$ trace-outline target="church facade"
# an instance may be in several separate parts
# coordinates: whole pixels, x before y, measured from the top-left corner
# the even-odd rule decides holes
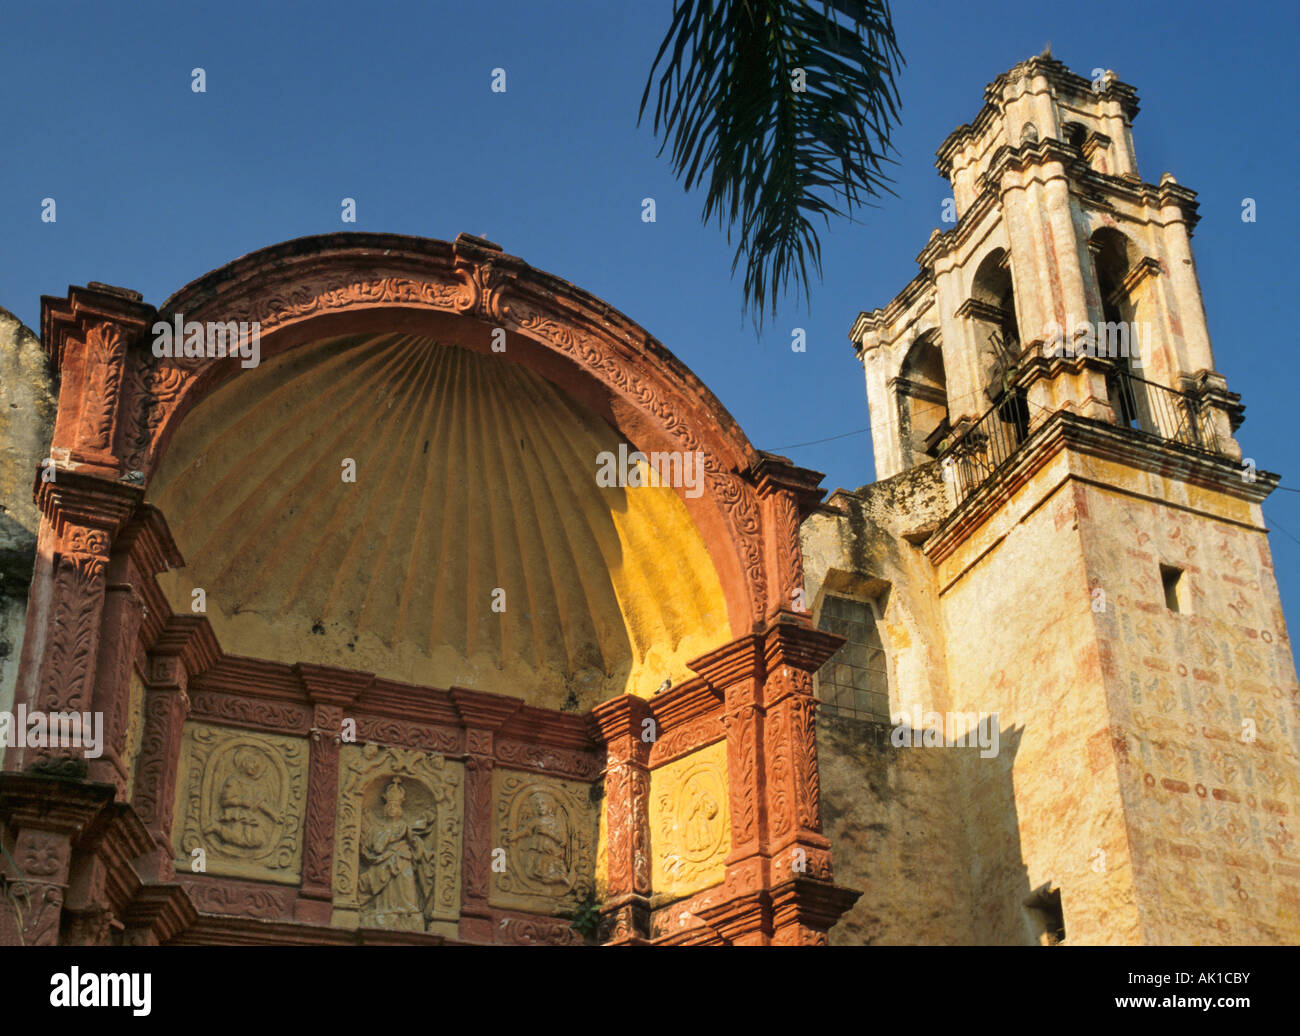
[[[1296,676],[1259,505],[1279,479],[1245,462],[1233,437],[1244,410],[1215,368],[1190,249],[1196,197],[1167,175],[1154,185],[1138,177],[1131,135],[1137,95],[1112,76],[1092,83],[1043,56],[990,83],[979,115],[944,141],[938,168],[953,183],[952,228],[930,238],[916,278],[887,306],[860,315],[850,337],[865,372],[878,482],[827,498],[819,475],[754,446],[708,389],[649,333],[600,300],[475,236],[443,242],[381,234],[333,234],[267,247],[204,276],[155,307],[130,290],[96,283],[43,299],[39,337],[0,313],[6,421],[1,430],[0,715],[7,717],[0,777],[0,942],[26,944],[718,944],[1295,942],[1300,936],[1300,852],[1289,829],[1300,806]]]

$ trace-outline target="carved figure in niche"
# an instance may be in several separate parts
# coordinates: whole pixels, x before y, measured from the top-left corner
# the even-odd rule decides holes
[[[383,793],[382,816],[377,818],[369,810],[362,816],[360,858],[362,867],[357,887],[363,924],[396,929],[424,931],[434,909],[435,857],[426,840],[435,830],[435,817],[432,811],[414,819],[406,818],[404,806],[406,794],[401,777],[394,777]]]
[[[704,781],[692,776],[684,789],[683,796],[686,802],[684,841],[687,852],[693,855],[710,853],[716,847],[717,835],[714,823],[721,810],[721,806]]]
[[[570,856],[570,832],[567,812],[554,796],[547,791],[533,790],[526,798],[519,815],[519,830],[515,837],[519,862],[525,875],[539,883],[565,890],[569,888],[572,863]]]
[[[284,817],[276,806],[280,796],[276,775],[261,749],[244,745],[234,753],[232,772],[221,784],[217,802],[217,819],[203,832],[228,846],[244,850],[269,851]]]

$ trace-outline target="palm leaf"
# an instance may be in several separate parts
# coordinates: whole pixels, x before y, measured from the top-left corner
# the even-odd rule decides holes
[[[811,271],[821,277],[821,256],[816,220],[826,223],[891,190],[884,170],[900,102],[894,82],[895,69],[902,64],[886,0],[823,0],[818,4],[788,0],[675,0],[672,22],[653,62],[641,102],[639,119],[644,118],[659,71],[653,125],[686,189],[705,184],[704,222],[715,218],[737,244],[732,270],[745,263],[744,301],[759,325],[764,313],[792,283],[804,298],[811,298]],[[807,89],[796,93],[791,84],[795,69],[803,69]]]

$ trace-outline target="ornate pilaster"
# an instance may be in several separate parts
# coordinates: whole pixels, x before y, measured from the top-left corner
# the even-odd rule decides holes
[[[485,943],[494,941],[492,912],[489,902],[492,857],[493,803],[493,777],[495,766],[495,732],[522,706],[522,702],[493,701],[454,689],[450,692],[466,732],[466,761],[462,874],[462,898],[459,934],[466,942]]]
[[[691,663],[693,669],[723,694],[723,719],[726,735],[731,850],[726,859],[725,889],[728,900],[759,895],[768,883],[767,836],[767,807],[765,799],[764,722],[762,703],[762,642],[758,636],[745,636]],[[727,940],[745,944],[763,944],[766,940],[761,912],[743,911],[729,920]]]
[[[316,665],[300,663],[294,667],[313,706],[302,868],[302,887],[294,909],[296,919],[312,923],[328,924],[332,913],[336,807],[338,797],[339,759],[345,713],[374,682],[374,675],[344,673]]]
[[[112,678],[105,699],[96,701],[96,677],[120,671],[126,640],[138,618],[132,601],[108,593],[106,576],[116,536],[142,499],[143,487],[121,479],[125,473],[117,459],[120,399],[133,343],[154,313],[135,292],[96,285],[71,290],[67,299],[43,299],[42,341],[59,373],[60,395],[50,454],[35,471],[34,497],[42,514],[16,698],[30,713],[117,712],[116,683]],[[80,776],[86,772],[84,745],[61,744],[15,750],[6,757],[7,769],[34,768]],[[121,789],[126,781],[111,756],[95,769]],[[112,624],[102,645],[100,633],[106,621]]]
[[[801,617],[789,616],[768,628],[764,640],[765,671],[764,702],[770,733],[766,756],[770,825],[769,838],[772,921],[772,943],[780,945],[824,945],[828,928],[858,899],[860,892],[833,885],[830,845],[821,829],[820,790],[812,675],[839,648],[843,638],[810,627]]]
[[[648,735],[651,710],[646,700],[627,694],[594,708],[593,716],[606,749],[605,789],[605,817],[608,836],[608,888],[602,908],[601,941],[607,945],[644,944],[649,940],[651,868],[649,837],[650,751],[654,738]]]
[[[57,467],[52,481],[44,481],[38,473],[36,501],[43,514],[37,548],[37,559],[28,606],[27,624],[16,690],[16,703],[25,705],[28,713],[87,713],[93,711],[107,588],[107,573],[115,535],[136,507],[141,490]],[[14,749],[6,755],[6,769],[41,769],[81,776],[85,773],[84,750],[81,746],[48,745]]]
[[[804,601],[804,581],[800,532],[802,521],[821,500],[826,492],[820,487],[821,473],[793,465],[786,459],[773,454],[764,454],[753,473],[765,518],[769,580],[776,589],[769,599],[765,619],[769,622],[782,612],[808,613],[811,607]]]
[[[205,617],[176,616],[171,619],[148,656],[149,665],[140,752],[136,768],[132,804],[155,841],[155,849],[147,856],[142,875],[154,881],[169,880],[173,875],[172,827],[184,722],[190,711],[188,688],[192,677],[212,665],[219,655],[218,645]]]
[[[723,690],[730,792],[731,844],[722,898],[697,912],[722,941],[745,945],[763,945],[773,942],[815,943],[860,894],[831,884],[830,844],[821,832],[820,790],[815,731],[815,703],[811,691],[811,675],[838,647],[843,639],[812,628],[806,616],[788,612],[778,615],[763,634],[741,638],[691,664],[713,687]],[[829,904],[824,910],[804,903],[804,899]],[[788,885],[784,900],[777,900],[775,891]]]
[[[815,734],[815,700],[812,693],[812,673],[838,649],[843,639],[792,620],[775,624],[765,633],[765,667],[764,702],[769,734],[765,756],[768,772],[769,851],[773,858],[773,883],[779,882],[792,874],[808,874],[828,881],[831,876],[828,840],[821,834],[820,785]]]
[[[140,507],[118,536],[107,571],[100,651],[97,661],[93,703],[94,712],[103,717],[102,756],[87,762],[90,779],[114,785],[121,802],[130,798],[128,761],[125,757],[131,690],[131,670],[136,658],[141,629],[147,609],[142,589],[158,572],[183,565],[183,559],[171,538],[161,514],[151,506]]]

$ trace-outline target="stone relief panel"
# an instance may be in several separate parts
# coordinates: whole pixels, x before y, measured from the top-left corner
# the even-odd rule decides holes
[[[205,873],[297,885],[301,872],[303,818],[308,750],[305,740],[187,722],[183,735],[173,827],[177,870],[191,873],[194,849],[203,849]]]
[[[592,800],[591,786],[583,783],[498,769],[493,774],[493,833],[492,876],[489,898],[491,906],[548,914],[558,914],[573,911],[594,889],[598,811]]]
[[[338,808],[336,816],[334,874],[334,924],[345,927],[367,927],[411,931],[437,931],[457,921],[460,907],[464,788],[464,764],[445,760],[442,754],[368,744],[364,746],[347,745],[341,750]]]
[[[730,851],[729,787],[727,782],[726,743],[721,742],[652,771],[649,813],[652,859],[652,885],[656,898],[686,896],[721,882],[725,879],[725,859]]]

